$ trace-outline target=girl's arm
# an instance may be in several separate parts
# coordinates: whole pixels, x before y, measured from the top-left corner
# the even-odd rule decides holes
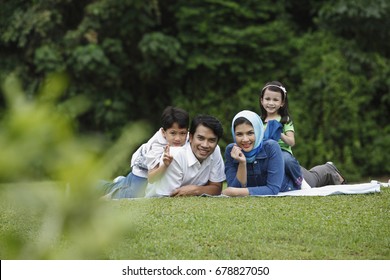
[[[293,147],[295,144],[295,138],[294,131],[287,131],[283,133],[281,133],[281,140],[285,143],[291,147]]]

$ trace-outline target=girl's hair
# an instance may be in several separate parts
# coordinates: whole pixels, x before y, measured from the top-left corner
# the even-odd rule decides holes
[[[161,124],[163,129],[166,130],[172,127],[174,123],[177,123],[180,129],[187,128],[188,130],[189,124],[189,113],[184,110],[180,108],[169,106],[164,109],[164,110],[161,116]]]
[[[261,113],[261,118],[263,123],[267,116],[267,113],[261,103],[261,100],[263,97],[265,90],[268,89],[275,92],[279,92],[281,93],[282,101],[284,101],[284,106],[280,107],[278,111],[278,112],[281,117],[281,118],[280,122],[283,124],[292,122],[292,119],[289,113],[288,108],[288,103],[287,92],[285,88],[281,82],[277,81],[267,82],[266,84],[261,91],[260,96],[259,102]]]

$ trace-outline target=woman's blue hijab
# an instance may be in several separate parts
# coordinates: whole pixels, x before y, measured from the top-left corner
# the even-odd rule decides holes
[[[242,117],[248,120],[252,125],[254,129],[255,137],[255,141],[254,148],[249,152],[243,152],[248,162],[250,163],[254,161],[256,155],[260,150],[261,149],[264,136],[264,127],[261,119],[259,115],[251,111],[248,110],[244,110],[240,112],[233,118],[232,123],[232,134],[234,142],[236,143],[235,136],[234,128],[234,124],[235,120],[241,117]]]

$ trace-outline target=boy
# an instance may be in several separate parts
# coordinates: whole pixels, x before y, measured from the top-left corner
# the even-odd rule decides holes
[[[182,109],[169,106],[162,111],[161,122],[162,126],[147,143],[142,144],[133,155],[131,161],[131,166],[132,170],[126,177],[122,176],[117,177],[114,182],[106,185],[104,198],[118,199],[127,198],[144,197],[145,193],[145,189],[148,182],[153,182],[159,178],[170,164],[173,159],[169,152],[170,146],[175,147],[183,146],[187,142],[189,121],[189,114]]]

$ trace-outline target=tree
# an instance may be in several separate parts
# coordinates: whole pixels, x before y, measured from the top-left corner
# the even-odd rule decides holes
[[[260,88],[268,81],[279,80],[287,86],[292,115],[296,123],[297,146],[293,149],[301,163],[308,167],[331,159],[344,168],[353,180],[371,174],[389,173],[387,153],[380,152],[389,150],[387,115],[389,104],[389,22],[387,15],[390,6],[386,1],[314,0],[297,1],[177,0],[160,1],[155,0],[39,1],[28,2],[8,1],[2,5],[0,21],[0,79],[12,71],[21,77],[27,95],[33,99],[45,76],[49,73],[63,71],[68,73],[70,84],[61,101],[78,97],[94,104],[77,117],[79,130],[103,133],[114,140],[123,125],[144,118],[158,128],[160,112],[169,104],[187,109],[193,115],[200,113],[213,114],[221,120],[227,132],[221,142],[222,149],[231,140],[230,121],[239,110],[250,109],[259,112],[258,97]]]

